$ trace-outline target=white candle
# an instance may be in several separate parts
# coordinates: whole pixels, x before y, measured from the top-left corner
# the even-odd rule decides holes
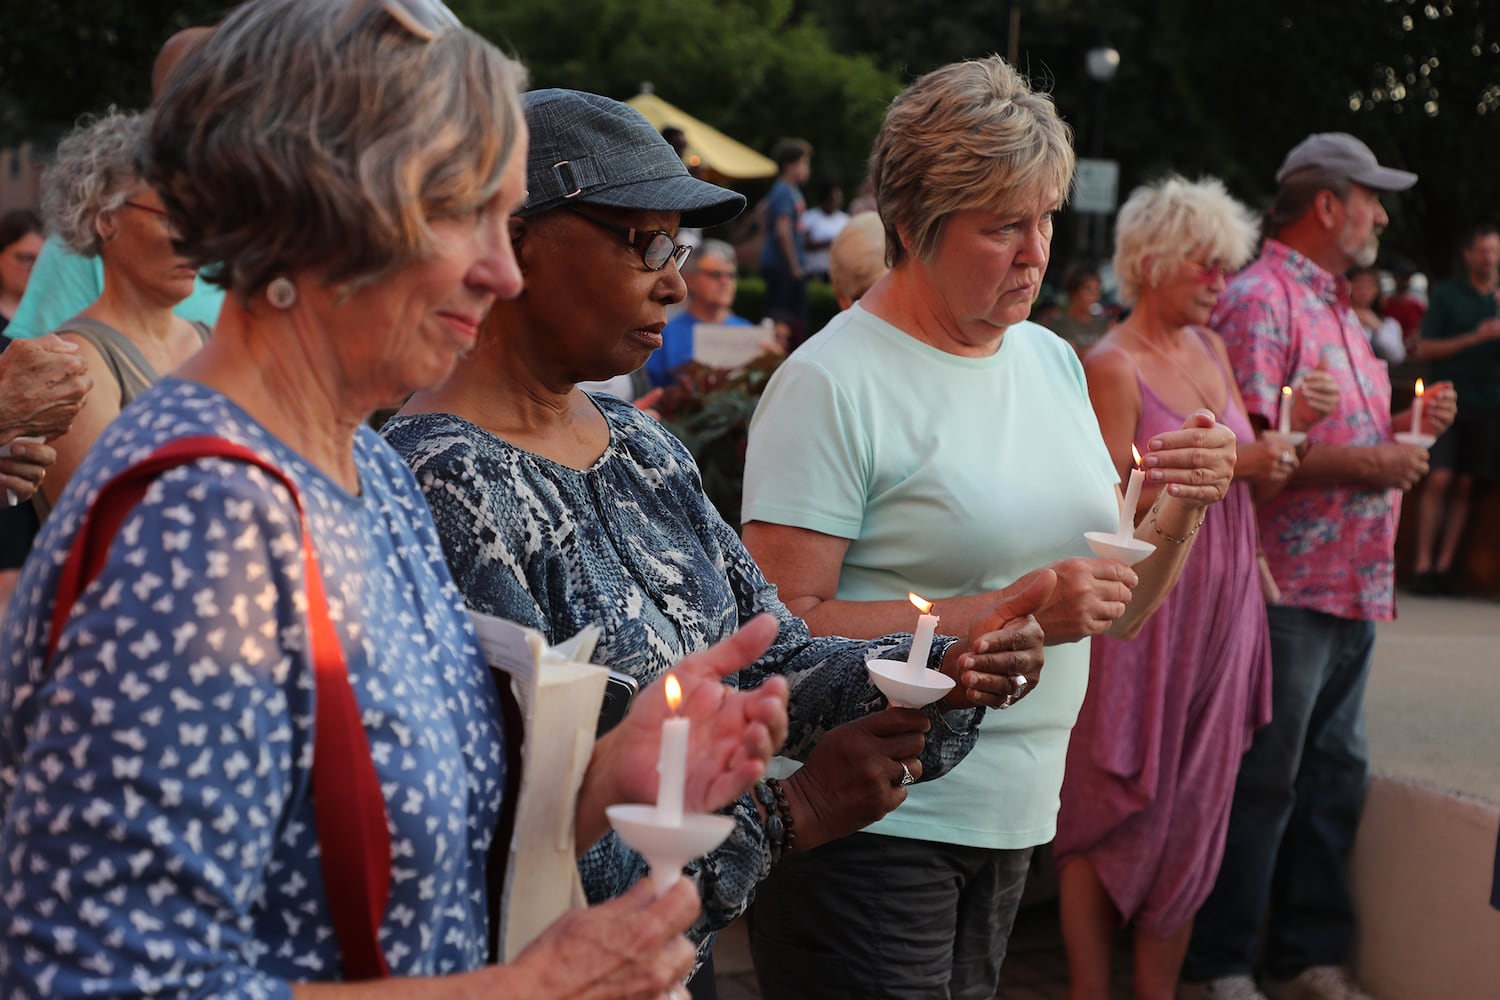
[[[1425,390],[1423,379],[1417,378],[1415,385],[1415,394],[1412,409],[1411,432],[1415,434],[1422,434],[1422,420],[1423,398]]]
[[[669,674],[666,680],[666,695],[674,716],[663,721],[658,764],[659,784],[656,811],[662,824],[681,827],[683,819],[687,756],[690,732],[690,719],[675,716],[682,697],[680,684],[675,677]]]
[[[1291,430],[1291,414],[1293,391],[1289,385],[1283,385],[1282,390],[1278,428],[1280,434],[1288,434]]]
[[[922,612],[919,616],[907,665],[913,672],[927,669],[927,663],[939,616],[929,613],[932,609],[932,604],[913,593],[909,593],[909,600]]]
[[[1132,451],[1137,467],[1131,470],[1127,487],[1120,508],[1117,535],[1121,540],[1128,539],[1134,535],[1135,515],[1144,478],[1144,472],[1139,466],[1142,458],[1133,444]]]

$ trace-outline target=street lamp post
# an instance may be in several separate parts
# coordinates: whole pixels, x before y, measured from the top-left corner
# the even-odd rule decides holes
[[[1085,69],[1093,90],[1093,96],[1090,129],[1090,155],[1095,161],[1102,158],[1105,128],[1104,113],[1104,94],[1106,86],[1118,70],[1121,61],[1120,52],[1106,43],[1101,44],[1087,51],[1085,58]],[[1103,212],[1083,216],[1090,229],[1090,238],[1084,241],[1090,254],[1097,260],[1102,254],[1105,234],[1107,230],[1107,216]]]

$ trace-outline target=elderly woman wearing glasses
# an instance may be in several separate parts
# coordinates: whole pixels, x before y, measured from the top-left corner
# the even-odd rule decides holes
[[[1069,736],[1086,687],[1090,635],[1136,630],[1173,586],[1206,508],[1221,498],[1231,476],[1234,437],[1206,414],[1193,412],[1144,443],[1149,482],[1162,489],[1161,507],[1136,532],[1159,547],[1135,569],[1089,556],[1083,533],[1118,524],[1119,476],[1095,421],[1078,358],[1061,339],[1026,321],[1048,263],[1054,215],[1071,183],[1074,160],[1068,131],[1047,96],[1036,93],[999,57],[945,66],[921,78],[894,101],[875,143],[870,169],[892,269],[777,370],[754,416],[746,465],[745,542],[794,612],[804,615],[815,634],[875,635],[911,620],[908,590],[937,602],[943,625],[963,630],[999,588],[1048,565],[1060,584],[1037,613],[1049,643],[1043,683],[1006,711],[986,715],[974,751],[943,780],[919,787],[880,824],[788,864],[763,887],[752,914],[752,944],[763,989],[782,998],[992,997],[1033,849],[1052,837]]]
[[[1292,440],[1271,431],[1255,436],[1222,342],[1206,325],[1227,278],[1253,255],[1258,229],[1252,213],[1229,196],[1219,181],[1170,178],[1135,191],[1120,211],[1114,268],[1131,315],[1092,350],[1085,362],[1091,399],[1115,468],[1123,473],[1131,463],[1131,446],[1144,451],[1152,439],[1181,425],[1185,414],[1207,409],[1236,435],[1234,480],[1215,514],[1202,521],[1181,581],[1135,638],[1098,637],[1092,646],[1088,688],[1068,752],[1054,851],[1060,874],[1062,916],[1070,969],[1070,999],[1109,997],[1109,955],[1120,923],[1133,924],[1135,997],[1173,998],[1194,914],[1209,893],[1220,863],[1238,765],[1254,729],[1270,717],[1270,648],[1257,557],[1259,543],[1251,489],[1278,490],[1298,465]],[[1153,483],[1142,491],[1141,510],[1155,518],[1165,502]],[[1322,372],[1304,385],[1320,401]]]
[[[79,127],[63,140],[43,180],[43,209],[51,227],[73,253],[100,258],[104,287],[98,299],[53,331],[78,346],[95,386],[67,433],[50,441],[58,456],[32,501],[43,521],[102,430],[134,399],[197,352],[208,338],[208,326],[175,316],[172,308],[193,292],[196,267],[172,246],[173,233],[160,197],[140,175],[135,155],[150,125],[150,113],[110,112]]]
[[[604,629],[595,659],[646,682],[763,612],[774,614],[779,632],[770,650],[735,679],[745,688],[782,674],[791,682],[789,753],[808,764],[785,783],[770,782],[734,806],[737,825],[727,844],[694,868],[705,899],[704,918],[692,933],[701,940],[739,914],[773,862],[870,823],[904,799],[911,780],[944,772],[968,749],[980,706],[997,706],[1011,687],[1010,675],[1038,676],[1040,633],[1026,615],[1051,578],[1022,594],[999,595],[973,617],[966,639],[935,641],[928,662],[959,680],[949,700],[926,711],[885,708],[866,677],[867,657],[907,658],[912,637],[898,633],[865,642],[813,636],[788,610],[704,494],[696,466],[682,445],[627,403],[578,391],[574,383],[635,369],[659,346],[667,307],[685,294],[673,235],[680,225],[711,226],[731,220],[744,207],[742,196],[692,178],[666,142],[633,108],[596,95],[554,90],[525,95],[531,142],[526,203],[510,232],[527,290],[515,300],[496,302],[473,354],[440,388],[418,394],[382,431],[411,466],[430,503],[456,580],[471,606],[539,629],[556,641],[591,623]],[[641,875],[641,860],[608,841],[584,860],[584,883],[593,898],[618,894]]]
[[[228,294],[211,343],[114,420],[59,501],[21,580],[0,640],[0,989],[5,996],[506,996],[677,997],[695,951],[681,935],[700,908],[688,881],[657,899],[647,888],[559,920],[507,966],[487,966],[486,866],[506,785],[507,740],[492,679],[447,568],[424,500],[401,461],[364,424],[372,410],[443,379],[474,342],[488,307],[522,289],[506,226],[524,196],[526,134],[517,99],[522,70],[431,1],[254,0],[233,13],[168,79],[144,152],[146,186],[128,188],[131,201],[168,212],[184,254],[215,265]],[[685,794],[688,809],[718,808],[749,789],[785,732],[785,684],[737,694],[719,680],[760,655],[776,629],[767,617],[678,666],[693,734]],[[605,804],[654,799],[664,697],[658,692],[599,744],[577,797],[579,853],[606,832]],[[127,208],[129,223],[167,228],[151,210]],[[400,984],[306,985],[392,976]]]

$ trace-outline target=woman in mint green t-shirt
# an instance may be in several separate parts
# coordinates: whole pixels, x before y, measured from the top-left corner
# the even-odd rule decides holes
[[[1119,482],[1093,414],[1080,365],[1065,341],[1026,321],[1048,261],[1053,215],[1071,181],[1073,156],[1066,127],[1047,98],[1034,93],[1002,59],[948,65],[922,78],[894,103],[874,147],[871,175],[886,228],[890,273],[785,363],[769,386],[752,423],[743,513],[746,545],[794,612],[804,616],[815,634],[878,635],[914,622],[908,590],[936,601],[941,631],[960,632],[996,590],[1048,564],[1060,578],[1051,600],[1036,613],[1050,645],[1038,690],[1007,710],[986,715],[974,751],[945,778],[914,789],[905,803],[873,827],[802,857],[791,855],[762,888],[752,915],[752,944],[763,989],[779,997],[992,997],[1032,848],[1052,838],[1068,738],[1086,686],[1089,635],[1134,632],[1173,586],[1191,543],[1164,544],[1136,567],[1089,557],[1084,531],[1115,529]],[[1164,498],[1137,534],[1149,541],[1185,539],[1229,486],[1234,438],[1202,412],[1150,442],[1146,476]]]

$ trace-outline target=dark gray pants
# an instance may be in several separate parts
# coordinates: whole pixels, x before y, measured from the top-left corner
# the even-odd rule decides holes
[[[1006,850],[966,847],[870,834],[856,834],[806,853],[786,856],[759,887],[750,915],[751,950],[765,1000],[990,1000],[996,992],[1001,964],[1028,871],[1031,849]]]

